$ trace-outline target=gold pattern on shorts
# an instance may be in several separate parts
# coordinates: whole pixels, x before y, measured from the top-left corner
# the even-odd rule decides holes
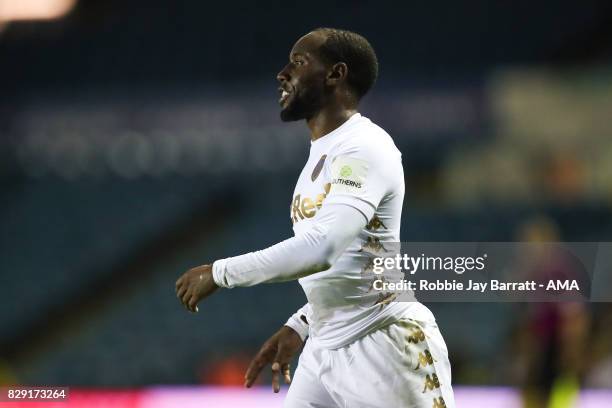
[[[425,349],[424,352],[419,352],[418,361],[417,365],[414,370],[417,370],[422,367],[425,367],[429,365],[433,365],[434,361],[433,357],[428,349]]]
[[[433,400],[433,404],[432,408],[446,408],[446,405],[444,400],[443,397],[438,397],[440,398],[434,398]]]
[[[386,278],[382,275],[376,277],[370,281],[370,285],[368,291],[368,293],[373,291],[374,290],[374,285],[376,282],[380,282],[382,284],[386,282],[387,282]]]
[[[440,388],[440,383],[438,378],[436,374],[435,373],[430,376],[430,374],[426,375],[424,387],[422,393],[424,393],[427,391],[431,391],[435,389]]]
[[[397,298],[397,294],[392,292],[387,292],[385,293],[379,293],[378,298],[374,305],[379,305],[382,307],[381,308],[390,303]]]

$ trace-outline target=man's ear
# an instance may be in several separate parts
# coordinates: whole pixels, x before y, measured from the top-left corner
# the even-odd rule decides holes
[[[345,62],[340,62],[333,65],[327,76],[326,81],[326,85],[337,85],[341,82],[345,80],[348,74],[348,67]]]

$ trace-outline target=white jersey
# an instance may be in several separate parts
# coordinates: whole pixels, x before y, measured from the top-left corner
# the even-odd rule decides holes
[[[357,113],[334,131],[312,142],[308,160],[298,179],[290,209],[290,215],[296,236],[309,229],[315,214],[322,205],[343,204],[355,207],[363,216],[363,229],[328,270],[310,275],[299,280],[306,294],[310,308],[305,312],[311,338],[325,348],[337,348],[347,344],[373,330],[393,322],[412,307],[418,318],[429,320],[431,315],[427,309],[417,303],[386,303],[382,293],[372,288],[373,274],[371,269],[373,254],[379,249],[400,241],[400,225],[404,194],[404,177],[400,153],[389,134],[366,118]]]
[[[290,206],[290,216],[295,236],[265,249],[234,257],[218,260],[213,265],[213,279],[221,287],[249,286],[261,283],[298,279],[309,302],[290,318],[287,325],[295,329],[303,338],[307,335],[321,347],[330,349],[342,347],[374,330],[397,321],[408,313],[413,319],[424,321],[434,320],[429,310],[417,302],[390,302],[390,298],[373,288],[372,260],[385,245],[397,244],[400,239],[400,224],[404,193],[404,179],[400,153],[387,133],[368,119],[357,113],[332,132],[312,142],[309,158],[298,180]]]

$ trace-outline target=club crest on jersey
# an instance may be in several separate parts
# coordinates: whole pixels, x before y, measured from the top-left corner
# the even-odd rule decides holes
[[[314,182],[320,174],[324,164],[327,157],[327,155],[323,155],[318,162],[314,168],[314,169],[311,175],[311,180]]]

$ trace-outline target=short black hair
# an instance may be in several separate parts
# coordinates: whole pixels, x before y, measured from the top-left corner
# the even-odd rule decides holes
[[[312,30],[316,32],[323,32],[326,36],[326,41],[319,49],[319,54],[327,63],[334,64],[339,62],[343,62],[347,64],[348,70],[347,82],[354,91],[359,99],[365,95],[373,86],[377,80],[378,72],[378,62],[377,57],[373,48],[366,38],[359,34],[346,30],[322,27]]]

